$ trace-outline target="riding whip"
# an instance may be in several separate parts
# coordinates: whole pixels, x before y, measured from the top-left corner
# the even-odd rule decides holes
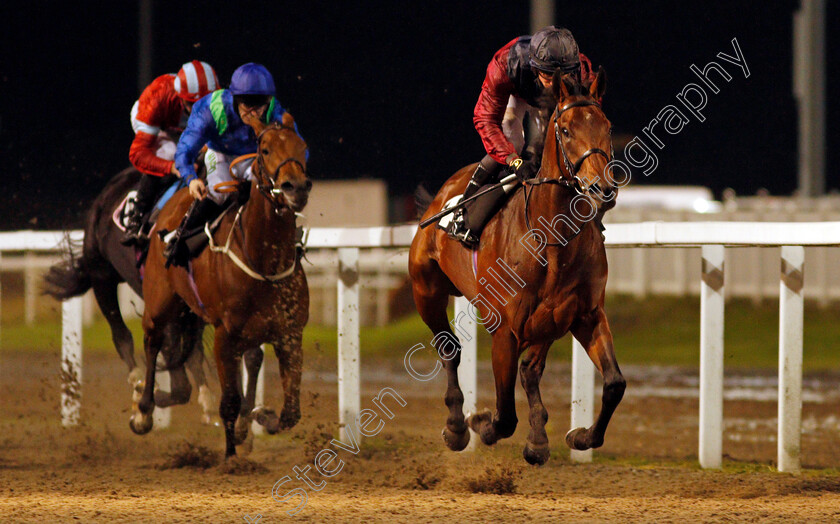
[[[483,195],[513,182],[517,178],[515,174],[510,174],[499,182],[489,187],[466,199],[461,200],[459,203],[436,214],[428,218],[419,224],[420,228],[424,228],[433,223],[442,217],[455,211],[463,207],[467,203],[472,201]]]

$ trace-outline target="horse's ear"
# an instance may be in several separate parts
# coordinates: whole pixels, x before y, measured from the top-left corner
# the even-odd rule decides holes
[[[243,122],[251,127],[254,131],[257,136],[259,136],[268,124],[264,123],[258,118],[254,117],[249,113],[243,121]]]
[[[294,119],[290,113],[286,111],[283,115],[282,120],[282,125],[287,127],[294,128]]]
[[[598,71],[596,78],[593,82],[590,87],[590,94],[594,99],[599,100],[602,98],[606,88],[607,79],[605,69],[600,65]]]
[[[559,70],[557,70],[554,75],[552,82],[552,89],[556,99],[559,101],[571,96],[575,91],[576,80],[571,74],[564,74]]]

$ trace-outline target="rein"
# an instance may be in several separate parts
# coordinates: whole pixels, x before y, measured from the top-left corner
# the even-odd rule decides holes
[[[586,196],[591,199],[589,192],[592,186],[597,186],[597,183],[591,185],[577,175],[585,160],[592,155],[601,155],[605,157],[608,163],[614,158],[614,151],[611,143],[609,155],[602,149],[593,147],[584,152],[575,163],[571,162],[561,139],[558,123],[559,118],[564,112],[577,107],[594,106],[601,110],[601,106],[596,100],[578,100],[567,104],[560,108],[556,108],[553,115],[556,147],[555,152],[558,167],[564,165],[569,176],[568,178],[537,178],[524,181],[525,217],[526,227],[531,231],[529,209],[531,194],[536,186],[547,184],[552,184],[574,190],[578,194]],[[543,242],[536,238],[540,243],[546,246],[564,246],[569,243],[551,242]],[[581,232],[583,228],[579,228],[569,240],[574,239]],[[561,163],[561,152],[563,162]]]

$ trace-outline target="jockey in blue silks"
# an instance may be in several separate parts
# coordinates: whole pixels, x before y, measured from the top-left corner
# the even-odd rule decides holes
[[[202,98],[194,104],[186,127],[179,140],[175,156],[175,165],[188,187],[190,194],[199,201],[191,210],[181,231],[189,231],[217,215],[230,194],[220,194],[213,189],[217,184],[234,180],[230,168],[231,162],[240,156],[256,152],[257,146],[256,136],[252,128],[244,121],[255,118],[268,123],[281,122],[285,111],[275,96],[275,84],[272,76],[264,66],[254,63],[246,63],[235,70],[229,89],[218,90]],[[197,177],[194,163],[204,145],[208,147],[204,160],[207,172],[207,183]],[[173,238],[164,254],[169,255],[176,249],[179,238]],[[251,180],[252,176],[250,165],[238,179]]]

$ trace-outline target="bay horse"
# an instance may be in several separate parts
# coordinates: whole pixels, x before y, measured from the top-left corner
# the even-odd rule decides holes
[[[608,423],[625,390],[625,381],[616,362],[610,328],[603,308],[608,265],[598,218],[613,205],[618,188],[605,169],[612,156],[610,124],[599,104],[607,83],[603,68],[588,89],[569,76],[554,74],[551,90],[556,100],[546,112],[553,111],[546,132],[540,175],[520,187],[484,230],[475,253],[437,227],[419,228],[409,252],[409,269],[415,301],[420,316],[436,336],[433,343],[448,372],[445,402],[450,411],[442,434],[447,447],[458,452],[470,442],[469,426],[487,446],[512,435],[517,424],[514,396],[517,368],[529,405],[530,431],[523,453],[527,463],[541,465],[550,457],[545,425],[549,416],[540,397],[539,386],[550,345],[571,330],[604,378],[602,408],[592,428],[574,428],[565,436],[568,447],[581,450],[602,446]],[[487,411],[463,417],[463,395],[456,376],[461,354],[451,348],[460,348],[446,314],[449,295],[467,297],[481,314],[481,319],[492,334],[492,362],[496,393],[496,411],[493,416]],[[475,164],[459,170],[447,181],[425,211],[424,218],[437,213],[449,199],[464,192]],[[600,181],[603,172],[610,183]]]
[[[128,368],[128,382],[132,388],[135,404],[139,399],[139,391],[143,386],[144,370],[135,362],[133,337],[122,317],[118,299],[118,284],[125,282],[142,297],[141,273],[137,266],[137,251],[120,243],[123,233],[113,219],[128,192],[136,186],[142,174],[131,166],[114,176],[95,199],[86,217],[81,253],[77,255],[73,246],[68,245],[62,261],[52,266],[44,277],[44,293],[62,301],[83,294],[92,288],[97,303],[109,325],[113,341],[118,353]],[[187,403],[191,395],[192,387],[185,372],[184,363],[188,367],[199,389],[199,403],[203,409],[202,423],[213,424],[212,406],[216,401],[208,386],[203,367],[205,363],[201,335],[205,324],[196,315],[187,315],[168,331],[162,354],[171,378],[171,392],[159,390],[155,392],[156,403],[162,407]],[[148,367],[155,367],[155,361],[147,361]]]
[[[193,199],[186,190],[179,191],[163,209],[153,231],[143,285],[145,308],[143,319],[144,343],[147,359],[155,360],[168,326],[188,310],[215,327],[214,351],[222,393],[219,411],[225,428],[226,458],[236,454],[235,446],[245,440],[253,416],[270,434],[294,426],[300,418],[299,400],[302,359],[302,331],[308,319],[309,293],[303,268],[299,262],[295,243],[296,215],[307,203],[311,184],[306,171],[306,144],[296,133],[292,116],[286,112],[281,123],[250,122],[258,138],[256,160],[252,163],[253,178],[247,202],[235,212],[226,213],[208,247],[190,262],[190,270],[175,265],[165,268],[164,243],[155,230],[176,228]],[[284,405],[279,418],[271,411],[254,409],[254,388],[256,373],[251,371],[250,355],[261,343],[271,343],[278,358],[284,393]],[[150,430],[155,399],[152,394],[155,378],[155,369],[148,366],[144,392],[132,419],[132,426],[138,433]],[[244,354],[250,378],[244,401],[240,391],[238,365]],[[257,351],[259,361],[254,369],[258,371],[263,355]]]

